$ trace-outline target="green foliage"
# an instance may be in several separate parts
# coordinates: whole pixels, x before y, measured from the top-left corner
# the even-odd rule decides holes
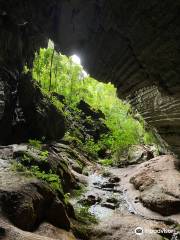
[[[42,142],[38,140],[34,139],[29,139],[29,145],[39,150],[41,150],[42,146]]]
[[[87,206],[76,207],[75,209],[75,212],[77,220],[85,224],[98,223],[98,221],[94,214],[90,213],[89,211],[89,207]]]
[[[81,197],[86,191],[86,189],[84,185],[83,184],[79,185],[79,188],[78,189],[74,189],[72,193],[72,197],[73,196],[77,198]]]
[[[100,149],[100,147],[98,143],[95,143],[93,139],[88,139],[90,140],[87,140],[85,144],[82,144],[82,149],[93,157],[96,158],[98,158],[98,153]]]
[[[40,159],[43,161],[47,161],[47,160],[49,153],[47,150],[43,150],[45,151],[41,151],[39,155]]]
[[[100,162],[99,163],[105,166],[112,166],[113,164],[113,159],[102,159],[98,161]]]
[[[43,163],[48,161],[48,157],[49,153],[47,150],[41,150],[42,148],[42,144],[40,141],[36,140],[29,140],[29,143],[31,147],[31,151],[29,152],[25,152],[18,162],[13,162],[12,165],[12,170],[15,171],[21,172],[27,176],[33,176],[44,181],[48,182],[53,189],[57,191],[63,192],[62,188],[61,181],[58,175],[54,173],[50,170],[46,172],[38,166],[40,160]]]
[[[65,204],[68,204],[70,199],[70,193],[66,193],[65,195],[64,193],[64,200]]]
[[[131,108],[131,106],[126,102],[121,101],[117,96],[116,89],[111,83],[105,84],[97,81],[85,73],[81,65],[75,64],[72,59],[56,52],[51,48],[46,49],[40,49],[39,53],[37,53],[34,62],[34,66],[32,71],[34,79],[36,79],[47,94],[51,96],[51,92],[55,92],[64,95],[66,99],[66,103],[74,109],[76,105],[80,100],[84,100],[94,108],[102,111],[105,115],[105,122],[111,131],[111,134],[102,137],[98,143],[94,143],[90,138],[85,144],[84,149],[96,157],[100,148],[103,146],[109,149],[114,153],[119,149],[123,149],[135,144],[150,144],[156,142],[156,140],[151,132],[146,132],[144,122],[141,116]],[[56,100],[56,98],[52,98],[52,101],[61,109],[63,104]],[[76,132],[70,135],[75,138],[79,138]],[[65,115],[71,114],[69,112],[65,112]]]
[[[33,177],[33,176],[44,181],[45,181],[50,184],[51,187],[56,191],[58,191],[63,192],[62,185],[61,186],[61,181],[58,175],[54,174],[51,170],[47,173],[45,171],[41,171],[39,167],[35,165],[30,166],[28,167],[23,165],[23,163],[19,162],[13,162],[12,165],[11,169],[14,171],[17,171],[22,173],[26,175],[27,176]]]
[[[58,175],[54,174],[53,174],[51,170],[47,173],[45,171],[41,171],[38,166],[32,166],[27,170],[31,172],[33,176],[37,177],[37,178],[42,180],[48,182],[50,185],[54,190],[63,192],[62,188],[61,181]]]
[[[29,175],[27,173],[27,169],[22,163],[18,162],[13,162],[11,166],[11,170],[14,171],[20,172],[21,173]]]

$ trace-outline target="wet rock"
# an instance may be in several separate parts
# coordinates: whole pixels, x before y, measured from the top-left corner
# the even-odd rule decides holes
[[[0,146],[0,159],[7,160],[11,160],[13,157],[13,151],[14,145],[9,145],[11,146]]]
[[[116,192],[121,192],[121,190],[117,188],[119,185],[118,183],[112,183],[108,181],[109,182],[95,182],[92,184],[96,187],[94,188],[98,188],[101,189],[105,191]]]
[[[105,202],[102,203],[101,206],[104,207],[112,209],[115,209],[119,207],[119,200],[117,198],[113,197],[108,197]]]
[[[113,210],[117,208],[117,205],[113,203],[112,203],[104,202],[106,203],[102,203],[101,206],[104,207],[109,208]]]
[[[99,195],[91,194],[88,195],[83,198],[84,199],[79,200],[79,203],[86,205],[87,205],[91,206],[97,203],[101,202],[101,197],[100,199]]]
[[[134,203],[139,203],[140,202],[139,197],[135,197]]]
[[[82,174],[82,166],[81,168],[78,164],[74,163],[71,165],[71,166],[73,170],[77,172],[78,173]]]
[[[119,200],[113,197],[111,197],[106,200],[109,204],[110,203],[118,204],[119,201],[117,201]]]
[[[117,185],[116,183],[106,182],[101,184],[101,188],[105,189],[104,188],[114,189]]]
[[[110,184],[111,183],[119,183],[120,182],[120,178],[116,176],[112,177],[109,179]]]
[[[27,144],[25,145],[26,144],[22,144],[20,145],[13,145],[13,158],[22,157],[24,153],[25,154],[27,152],[28,148]]]
[[[99,186],[100,187],[101,186],[101,182],[93,182],[94,187],[95,186]]]

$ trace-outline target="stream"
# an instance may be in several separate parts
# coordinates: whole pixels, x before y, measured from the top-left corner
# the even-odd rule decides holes
[[[85,192],[81,196],[77,198],[72,198],[71,202],[75,208],[80,208],[84,206],[84,204],[89,206],[89,212],[95,216],[99,223],[105,222],[108,219],[112,220],[118,217],[128,216],[135,219],[135,222],[137,217],[141,219],[141,221],[148,221],[147,224],[148,227],[149,221],[154,223],[155,220],[159,224],[164,224],[172,220],[164,218],[160,215],[150,211],[144,214],[136,206],[136,204],[140,204],[139,200],[136,196],[134,200],[129,196],[128,185],[129,180],[123,182],[123,177],[125,178],[129,175],[127,173],[131,172],[136,166],[130,166],[127,170],[124,168],[112,168],[106,167],[103,171],[103,173],[101,169],[90,173],[87,177],[87,184]],[[177,233],[173,233],[168,239],[173,240],[177,240]],[[146,239],[151,239],[150,237]]]

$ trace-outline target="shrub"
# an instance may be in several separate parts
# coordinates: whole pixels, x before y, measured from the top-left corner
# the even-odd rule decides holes
[[[34,139],[33,141],[33,139],[29,139],[29,145],[39,150],[41,150],[42,146],[42,142],[38,140]]]

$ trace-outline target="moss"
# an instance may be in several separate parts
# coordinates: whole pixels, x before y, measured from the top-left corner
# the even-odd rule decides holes
[[[113,166],[114,162],[113,159],[101,159],[103,160],[99,160],[99,163],[104,166]]]
[[[175,230],[180,232],[180,224],[177,224],[175,228]]]
[[[76,197],[77,198],[81,196],[82,194],[86,192],[86,187],[82,184],[80,184],[78,189],[73,190],[72,192],[72,196]]]
[[[82,145],[82,141],[74,134],[67,132],[66,133],[63,139],[64,140],[68,142],[73,143],[78,146],[78,145]]]
[[[45,100],[47,100],[53,104],[60,113],[63,113],[63,110],[64,104],[57,99],[56,97],[52,96],[51,92],[48,91],[43,88],[41,88],[41,91],[43,95]]]
[[[78,221],[83,223],[86,224],[93,224],[98,223],[98,220],[95,215],[89,212],[89,206],[82,206],[80,207],[76,207],[75,210],[75,214]]]
[[[12,164],[12,170],[15,171],[22,172],[25,176],[34,177],[32,176],[37,177],[37,178],[47,182],[52,188],[53,190],[58,191],[62,193],[63,193],[63,189],[62,186],[61,181],[58,175],[55,174],[51,171],[50,171],[47,173],[43,171],[40,170],[38,166],[25,167],[22,163],[16,162]]]
[[[31,146],[39,150],[43,149],[42,148],[42,142],[38,140],[34,139],[29,139],[29,141],[28,141],[30,146]]]

